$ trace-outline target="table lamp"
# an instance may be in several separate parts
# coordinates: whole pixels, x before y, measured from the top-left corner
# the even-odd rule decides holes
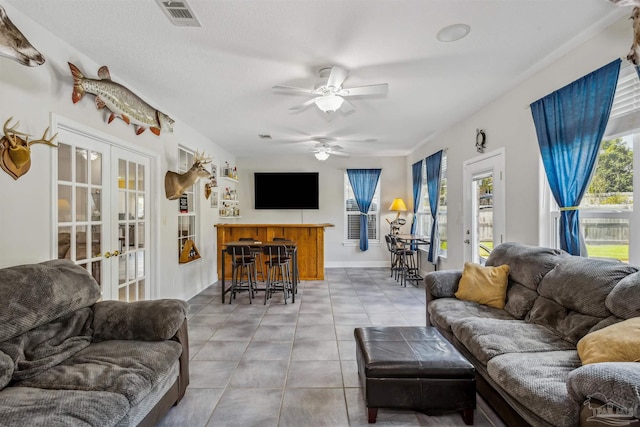
[[[398,234],[400,226],[406,222],[404,219],[400,220],[400,213],[407,211],[406,205],[402,198],[395,198],[389,208],[390,211],[396,211],[397,215],[394,221],[390,222],[390,234]]]

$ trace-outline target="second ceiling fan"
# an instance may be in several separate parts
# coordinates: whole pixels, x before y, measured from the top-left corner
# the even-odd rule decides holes
[[[352,96],[383,95],[387,93],[389,84],[385,83],[348,88],[343,88],[343,84],[348,75],[348,71],[338,66],[334,66],[330,68],[324,68],[319,71],[322,78],[328,72],[327,82],[314,89],[310,89],[288,86],[279,85],[273,86],[273,89],[283,90],[316,96],[315,97],[299,105],[290,108],[290,110],[300,110],[310,105],[314,104],[323,112],[328,115],[340,110],[347,113],[356,107],[344,98]]]

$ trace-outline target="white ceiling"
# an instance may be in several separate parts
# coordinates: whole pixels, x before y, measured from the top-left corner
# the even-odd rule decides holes
[[[405,155],[437,133],[473,113],[587,37],[631,11],[602,0],[187,0],[202,27],[174,27],[154,0],[4,0],[100,64],[108,65],[114,80],[123,84],[175,120],[176,132],[184,122],[239,157],[310,151],[314,144],[297,142],[309,136],[324,136],[339,139],[377,139],[377,142],[339,143],[353,155]],[[336,64],[351,72],[343,87],[389,83],[387,96],[349,98],[357,109],[349,114],[336,113],[330,121],[314,106],[293,113],[289,108],[308,100],[309,96],[274,91],[272,85],[287,85],[311,88],[320,81],[318,69]],[[463,40],[451,43],[438,42],[434,36],[442,27],[456,23],[469,24],[472,32]],[[97,78],[97,72],[80,64],[76,64],[89,78]],[[273,140],[260,140],[257,134],[270,134]]]

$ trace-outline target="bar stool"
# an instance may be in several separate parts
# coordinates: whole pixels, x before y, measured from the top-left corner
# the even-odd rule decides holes
[[[412,281],[417,281],[417,268],[415,258],[415,251],[399,242],[395,236],[390,236],[392,247],[395,247],[398,258],[398,272],[400,280],[400,284],[405,287],[407,280]],[[395,280],[399,280],[397,276]]]
[[[399,269],[400,255],[396,244],[392,243],[392,239],[391,235],[385,235],[385,239],[388,250],[390,254],[390,277],[393,277],[395,273],[395,279],[398,280]]]
[[[265,265],[267,268],[267,278],[266,282],[264,304],[266,304],[267,299],[270,299],[273,293],[277,291],[283,291],[285,305],[290,293],[292,294],[292,285],[290,271],[290,265],[291,257],[288,257],[286,245],[277,244],[263,246],[263,253],[266,258]]]
[[[263,264],[262,250],[260,246],[256,246],[250,245],[251,251],[256,261],[254,272],[255,273],[254,278],[257,283],[258,277],[258,273],[262,281],[265,280]],[[240,241],[255,242],[259,240],[252,237],[242,237],[238,239]]]
[[[231,256],[232,276],[231,295],[229,303],[236,298],[236,292],[245,291],[249,291],[249,301],[251,305],[254,296],[255,284],[255,257],[253,256],[251,247],[247,245],[231,245],[226,248],[227,254]]]
[[[293,285],[294,293],[297,294],[297,286],[300,280],[299,268],[297,263],[295,263],[296,273],[296,283],[293,283]],[[287,246],[287,256],[289,256],[292,260],[295,255],[294,252],[298,249],[291,247]],[[275,242],[285,242],[290,240],[284,237],[274,237],[273,240]]]

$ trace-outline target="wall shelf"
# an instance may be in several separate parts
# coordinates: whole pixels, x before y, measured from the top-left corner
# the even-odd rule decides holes
[[[238,181],[238,179],[235,179],[230,177],[224,176],[220,176],[220,180],[233,182],[237,183]]]
[[[220,219],[237,219],[242,218],[241,216],[219,216]]]

